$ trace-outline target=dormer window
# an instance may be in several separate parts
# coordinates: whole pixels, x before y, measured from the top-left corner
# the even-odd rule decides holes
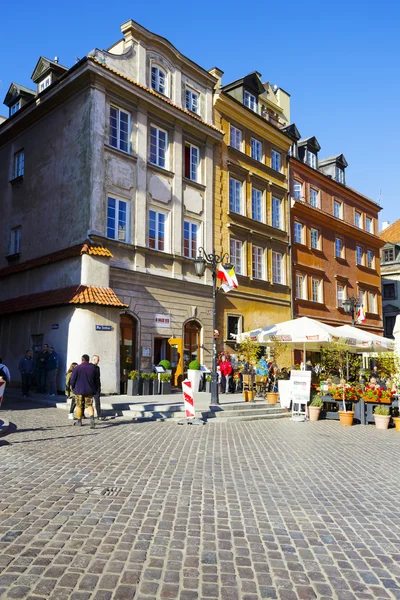
[[[161,94],[166,95],[167,83],[167,75],[165,71],[158,66],[152,66],[151,73],[151,86],[153,90]]]
[[[185,103],[186,109],[197,114],[198,114],[199,110],[199,94],[193,90],[189,88],[186,88]]]
[[[254,111],[257,111],[257,97],[247,91],[244,91],[244,105]]]
[[[335,170],[335,178],[337,182],[344,184],[344,170],[338,167],[336,167]]]
[[[39,83],[39,92],[40,92],[47,88],[51,83],[51,75],[49,75]]]
[[[316,154],[311,152],[308,149],[307,152],[307,164],[311,167],[315,169],[316,167],[317,159]]]
[[[19,99],[17,102],[10,107],[10,116],[11,116],[17,112],[21,107],[21,103]]]

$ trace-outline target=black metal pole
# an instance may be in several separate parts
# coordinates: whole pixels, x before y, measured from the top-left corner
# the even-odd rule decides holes
[[[212,265],[213,291],[213,352],[212,361],[211,384],[211,404],[218,405],[219,403],[218,375],[217,370],[217,340],[215,334],[217,327],[217,308],[216,304],[217,296],[217,286],[216,288],[217,281],[216,272],[217,268],[217,264],[215,261]]]

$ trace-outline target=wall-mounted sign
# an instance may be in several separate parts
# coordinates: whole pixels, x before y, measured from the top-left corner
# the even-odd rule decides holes
[[[56,330],[59,329],[59,324],[52,324],[52,330]]]
[[[150,357],[151,355],[151,348],[149,347],[142,347],[142,357]]]
[[[114,328],[110,325],[95,325],[96,331],[112,331],[113,329]]]
[[[171,326],[171,315],[169,314],[155,314],[154,317],[154,323],[155,327],[162,328],[162,327],[166,328],[170,328]]]

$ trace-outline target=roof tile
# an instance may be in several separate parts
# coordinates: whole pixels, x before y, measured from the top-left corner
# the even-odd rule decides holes
[[[379,236],[382,240],[386,242],[399,243],[400,241],[400,218],[396,221],[387,227],[387,228],[380,232]]]

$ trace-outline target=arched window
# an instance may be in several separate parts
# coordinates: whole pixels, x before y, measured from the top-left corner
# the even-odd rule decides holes
[[[197,360],[201,363],[200,349],[200,345],[201,325],[196,321],[190,321],[185,324],[184,331],[184,361],[185,369],[187,369],[189,363],[193,360]]]
[[[167,72],[157,65],[153,65],[151,69],[151,85],[152,89],[164,95],[167,95]]]
[[[120,373],[121,389],[120,393],[126,393],[126,383],[130,370],[136,370],[137,356],[136,358],[137,338],[137,321],[131,316],[125,313],[121,315],[120,320]]]

